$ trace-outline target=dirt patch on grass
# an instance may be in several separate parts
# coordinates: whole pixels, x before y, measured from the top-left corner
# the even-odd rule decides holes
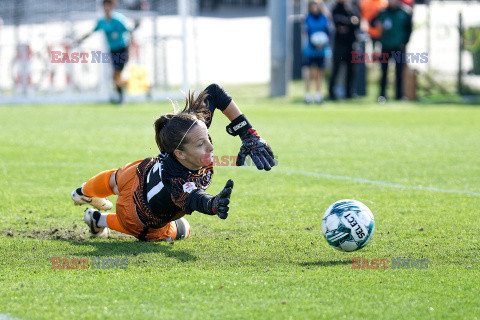
[[[87,230],[79,229],[75,223],[71,228],[59,228],[53,227],[49,229],[16,230],[8,229],[2,230],[1,234],[6,237],[14,237],[40,239],[54,239],[67,240],[81,242],[91,238],[90,234]],[[114,231],[110,231],[109,239],[130,239],[131,237]]]

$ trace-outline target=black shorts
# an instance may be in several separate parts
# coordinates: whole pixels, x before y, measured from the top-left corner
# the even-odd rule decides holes
[[[123,70],[125,65],[128,61],[129,56],[128,55],[128,51],[129,53],[128,47],[127,47],[116,50],[111,50],[111,59],[113,67],[115,71],[121,71]]]
[[[303,60],[303,66],[310,67],[316,67],[320,69],[324,69],[325,67],[325,58],[323,57],[304,57]]]

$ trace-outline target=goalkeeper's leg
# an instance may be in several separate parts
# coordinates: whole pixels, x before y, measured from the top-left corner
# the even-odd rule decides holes
[[[114,85],[115,83],[115,88],[117,92],[118,96],[118,100],[114,101],[119,104],[123,103],[124,95],[124,91],[126,84],[126,83],[121,77],[122,71],[116,70],[115,70],[113,75]]]
[[[92,211],[90,219],[83,218],[91,231],[93,237],[100,237],[96,234],[108,235],[109,234],[102,231],[107,228],[126,234],[133,236],[141,240],[150,241],[165,241],[180,240],[188,238],[190,235],[190,226],[187,220],[183,217],[176,220],[172,221],[162,228],[160,229],[150,229],[146,230],[143,226],[137,225],[135,226],[129,225],[129,229],[124,228],[120,223],[117,214],[111,213],[101,213],[98,211],[94,211],[91,209],[87,209],[86,216],[88,210]]]
[[[122,227],[118,221],[117,215],[113,213],[101,213],[100,211],[89,208],[85,210],[84,221],[90,228],[90,232],[93,237],[106,238],[109,234],[109,229],[110,229],[126,234],[134,236],[136,235]]]
[[[105,198],[111,195],[118,194],[118,192],[115,181],[115,177],[116,169],[101,172],[87,181],[83,186],[72,191],[71,196],[72,199],[76,205],[90,204],[99,210],[109,210],[113,207],[112,203]]]

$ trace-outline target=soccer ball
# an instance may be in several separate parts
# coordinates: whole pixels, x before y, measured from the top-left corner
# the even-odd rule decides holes
[[[322,232],[328,244],[341,251],[351,252],[363,248],[371,239],[375,228],[375,224],[373,215],[369,208],[360,201],[345,199],[333,203],[326,211],[322,220]]]
[[[322,47],[326,45],[327,44],[329,40],[328,35],[324,32],[320,31],[314,33],[310,36],[310,40],[313,45],[318,47]]]

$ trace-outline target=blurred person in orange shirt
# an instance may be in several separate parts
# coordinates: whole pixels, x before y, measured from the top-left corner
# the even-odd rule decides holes
[[[371,25],[372,20],[377,17],[379,13],[385,9],[388,5],[388,0],[361,0],[360,4],[361,16],[368,22],[368,26],[367,31],[372,40],[373,51],[375,51],[376,42],[378,44],[382,33],[382,28],[380,27]]]

